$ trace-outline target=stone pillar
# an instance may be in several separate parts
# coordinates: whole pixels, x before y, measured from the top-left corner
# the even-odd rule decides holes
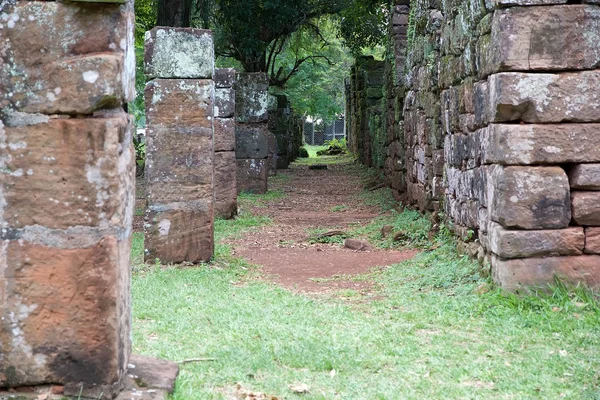
[[[291,109],[288,101],[286,95],[276,95],[273,108],[269,110],[269,131],[275,136],[277,147],[276,145],[277,152],[275,160],[275,167],[279,169],[287,169],[291,161],[292,133],[293,131],[291,125]]]
[[[214,189],[213,185],[214,163],[213,135],[214,89],[212,77],[214,70],[214,59],[212,35],[210,31],[188,28],[173,28],[157,27],[146,33],[145,68],[147,77],[152,80],[147,83],[145,91],[147,131],[146,192],[148,203],[146,213],[145,234],[146,260],[151,262],[158,258],[164,263],[201,262],[210,260],[214,251],[213,222]]]
[[[131,119],[123,110],[123,104],[134,97],[133,2],[97,4],[73,2],[18,1],[3,8],[0,23],[0,200],[1,241],[0,246],[0,388],[51,383],[64,385],[65,395],[110,398],[120,389],[130,354],[131,307],[130,302],[130,250],[135,174]]]
[[[239,73],[236,80],[235,91],[236,98],[235,103],[236,112],[235,143],[236,152],[238,192],[267,193],[267,183],[269,166],[268,162],[269,148],[268,113],[268,76],[264,73]]]
[[[215,203],[214,208],[215,217],[229,219],[237,214],[237,169],[235,153],[235,122],[234,118],[235,108],[235,91],[233,87],[235,80],[235,69],[216,69],[214,77],[215,85],[215,108],[214,131],[214,149],[215,153],[214,180]]]

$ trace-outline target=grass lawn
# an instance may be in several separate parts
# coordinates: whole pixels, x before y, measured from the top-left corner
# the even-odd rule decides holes
[[[260,270],[233,256],[228,245],[217,244],[215,261],[210,265],[181,269],[166,266],[142,264],[143,236],[135,233],[133,249],[134,352],[178,361],[198,357],[209,357],[217,360],[183,364],[173,398],[180,400],[227,398],[223,392],[240,382],[244,388],[287,399],[600,399],[600,308],[595,296],[583,289],[568,289],[560,284],[540,296],[517,296],[494,289],[474,262],[457,254],[451,236],[443,230],[434,243],[428,242],[429,221],[415,212],[406,210],[390,213],[353,232],[356,236],[366,236],[382,248],[393,245],[379,236],[379,228],[385,223],[406,229],[407,243],[424,250],[413,260],[354,278],[376,281],[377,295],[367,298],[351,291],[328,295],[310,296],[292,293],[260,278]],[[236,221],[216,221],[217,242],[271,221],[245,212]],[[297,383],[307,384],[311,390],[305,394],[294,393],[288,386]],[[247,197],[245,201],[259,203],[280,196],[271,194],[266,199]],[[364,200],[386,203],[367,194]]]

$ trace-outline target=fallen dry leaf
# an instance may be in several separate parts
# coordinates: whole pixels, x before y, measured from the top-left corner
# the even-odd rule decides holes
[[[289,385],[289,389],[293,392],[298,393],[307,393],[310,391],[310,387],[308,385],[301,383],[299,384],[293,384]]]

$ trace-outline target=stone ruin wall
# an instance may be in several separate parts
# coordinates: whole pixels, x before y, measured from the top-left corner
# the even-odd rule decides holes
[[[393,8],[390,34],[394,65],[388,67],[396,76],[388,74],[384,100],[386,140],[385,149],[387,156],[383,172],[395,195],[423,211],[443,211],[457,234],[474,245],[470,246],[481,262],[490,266],[495,281],[505,288],[515,289],[522,285],[536,285],[551,282],[556,275],[595,286],[600,286],[600,177],[599,126],[600,7],[594,1],[565,4],[564,0],[429,1],[419,0],[409,6],[400,0]],[[360,115],[353,114],[351,128],[354,139],[367,136],[368,128]],[[350,83],[349,110],[360,95],[353,78]],[[352,142],[353,147],[365,162],[368,158],[366,146]]]
[[[214,79],[215,84],[214,139],[214,189],[215,197],[214,214],[215,218],[229,219],[237,215],[237,171],[235,152],[235,91],[234,87],[235,81],[235,70],[229,68],[215,69]]]
[[[201,262],[210,260],[214,251],[214,182],[213,117],[215,100],[214,77],[214,51],[211,31],[189,28],[175,28],[157,27],[145,33],[145,74],[149,80],[145,89],[146,127],[147,136],[146,149],[146,188],[147,206],[145,220],[145,260],[152,262],[157,258],[164,263]]]
[[[17,1],[4,7],[0,15],[0,218],[2,241],[0,245],[0,387],[24,386],[45,383],[64,384],[65,395],[82,395],[96,398],[110,396],[120,389],[130,354],[130,256],[135,174],[132,140],[133,122],[123,109],[123,105],[134,98],[133,2],[123,4],[37,1]]]
[[[267,73],[242,73],[238,72],[235,85],[235,148],[237,168],[237,177],[238,193],[245,192],[261,194],[267,192],[269,171],[269,154],[273,155],[269,150],[272,145],[270,138],[271,134],[268,130],[268,89],[269,85]]]

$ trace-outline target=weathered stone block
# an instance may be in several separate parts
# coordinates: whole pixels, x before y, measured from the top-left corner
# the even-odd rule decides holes
[[[600,226],[600,191],[586,192],[575,191],[571,193],[573,215],[573,219],[577,224],[585,226]]]
[[[232,150],[231,152],[223,152],[215,153],[214,172],[215,187],[214,185],[215,201],[214,210],[215,218],[223,218],[227,219],[231,218],[237,214],[237,179],[236,175],[237,167],[235,154]]]
[[[573,70],[597,68],[600,64],[600,51],[597,46],[600,41],[600,10],[597,6],[583,5],[565,5],[550,7],[516,7],[500,10],[494,13],[492,29],[492,41],[493,69],[490,73],[501,71],[551,70]]]
[[[235,123],[233,118],[216,118],[213,120],[214,128],[214,152],[231,151],[235,151]]]
[[[162,191],[173,190],[178,184],[189,185],[211,185],[212,179],[213,157],[212,136],[205,130],[196,131],[192,129],[180,129],[168,128],[160,127],[149,127],[146,131],[146,149],[147,153],[145,170],[146,180],[149,188],[156,185],[154,189]]]
[[[147,127],[162,126],[175,128],[183,134],[192,134],[212,135],[212,127],[214,96],[213,80],[177,79],[155,79],[147,83],[145,90],[145,100],[147,123]]]
[[[235,96],[236,122],[247,123],[268,122],[268,90],[269,82],[267,74],[263,73],[240,73],[236,76],[235,91]]]
[[[552,229],[567,228],[571,219],[570,189],[567,175],[561,167],[511,167],[493,166],[488,169],[488,200],[492,219],[507,228],[532,229]]]
[[[237,187],[238,193],[245,192],[258,194],[267,193],[267,186],[268,170],[267,159],[236,159],[237,167]]]
[[[592,190],[600,190],[600,164],[579,164],[569,171],[569,177],[571,188],[575,189]],[[585,141],[588,147],[591,145],[589,141]]]
[[[269,133],[265,124],[236,124],[235,131],[235,150],[237,159],[260,159],[267,158],[269,153],[268,135]]]
[[[596,93],[596,88],[600,86],[600,70],[573,73],[551,74],[540,73],[536,74],[528,73],[500,73],[492,75],[488,78],[489,102],[489,112],[490,122],[504,122],[521,121],[529,123],[580,122],[600,122],[600,115],[597,111],[600,106],[600,98]]]
[[[556,276],[568,282],[577,283],[583,282],[594,289],[600,287],[600,256],[594,255],[584,255],[582,256],[573,256],[517,259],[511,260],[503,260],[496,257],[492,257],[492,273],[494,281],[502,288],[508,290],[518,290],[533,286],[540,287],[553,283]]]
[[[132,5],[87,5],[56,2],[18,2],[1,11],[7,18],[0,21],[0,81],[2,85],[0,92],[0,107],[6,114],[13,110],[30,113],[42,113],[89,114],[99,109],[120,107],[123,102],[132,100],[135,96],[135,63],[133,37],[133,14]]]
[[[578,227],[554,230],[507,230],[499,224],[492,223],[489,233],[489,242],[491,251],[500,257],[505,259],[548,256],[571,255],[579,255],[583,253],[585,242],[584,228]]]
[[[176,263],[187,262],[196,263],[210,260],[213,253],[214,152],[213,147],[213,80],[179,79],[155,79],[147,84],[145,92],[147,127],[146,194],[148,202],[145,229],[146,260],[154,261],[155,257],[166,263]]]
[[[215,70],[213,78],[216,88],[233,88],[235,81],[235,77],[236,71],[232,68],[217,68]]]
[[[96,230],[94,234],[79,233],[77,240],[55,231],[45,230],[32,240],[4,240],[1,247],[0,268],[3,283],[0,301],[0,344],[2,351],[0,362],[0,386],[34,386],[42,382],[65,383],[65,394],[77,396],[82,385],[85,397],[100,398],[102,392],[107,397],[119,389],[119,383],[126,370],[130,349],[130,303],[129,264],[130,240],[126,238],[118,239],[113,236],[104,236]],[[90,242],[80,247],[82,241]]]
[[[481,141],[483,162],[510,165],[548,164],[594,162],[600,162],[600,124],[493,124],[486,128],[482,129]]]
[[[192,28],[156,27],[145,33],[145,73],[148,78],[165,78],[212,79],[214,71],[214,58],[213,39],[211,31]]]
[[[0,135],[3,143],[0,147],[0,159],[3,163],[0,179],[2,186],[0,190],[4,210],[0,222],[3,227],[20,228],[30,225],[38,225],[54,229],[65,229],[71,226],[117,226],[125,228],[126,223],[131,223],[131,216],[126,203],[121,201],[134,193],[133,185],[134,157],[131,137],[133,125],[126,114],[121,113],[109,118],[49,119],[45,122],[34,125],[4,128],[0,120]]]
[[[215,101],[214,116],[221,118],[233,118],[235,111],[235,91],[230,88],[224,88],[220,89],[215,89]]]
[[[177,263],[188,262],[193,263],[208,262],[212,257],[214,250],[213,227],[213,192],[211,187],[210,195],[208,199],[166,204],[150,204],[146,212],[145,237],[145,260],[152,263],[157,257],[164,263]]]
[[[268,154],[268,164],[269,170],[268,172],[269,176],[275,176],[277,172],[278,145],[277,141],[277,137],[271,132],[267,131],[266,136],[267,134]]]
[[[594,227],[585,228],[585,253],[592,254],[600,254],[600,228]]]

